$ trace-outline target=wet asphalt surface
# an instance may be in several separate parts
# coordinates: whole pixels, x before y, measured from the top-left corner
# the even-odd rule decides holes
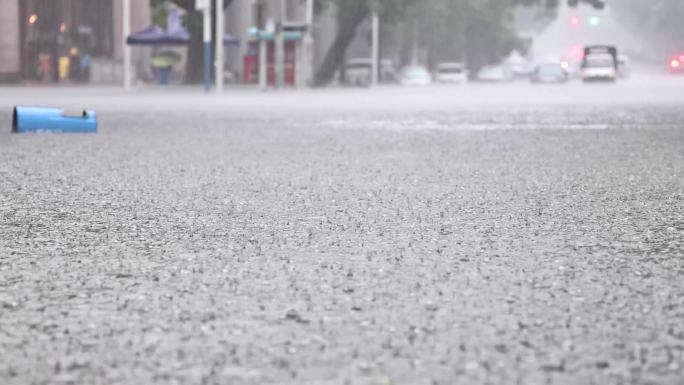
[[[434,90],[328,91],[274,94],[240,91],[219,100],[188,91],[151,91],[129,95],[110,90],[0,89],[0,384],[23,384],[683,384],[684,378],[684,99],[677,86],[648,84],[595,87],[474,86],[456,91]],[[95,135],[9,135],[11,104],[32,103],[97,108],[101,131]]]

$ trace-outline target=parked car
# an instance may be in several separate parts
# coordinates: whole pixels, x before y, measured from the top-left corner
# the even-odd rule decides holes
[[[515,80],[515,76],[511,70],[506,66],[502,66],[490,66],[482,68],[478,73],[476,79],[481,82],[499,83],[502,82],[511,82]]]
[[[343,83],[348,85],[361,86],[370,86],[372,79],[372,68],[373,66],[371,58],[355,58],[347,61],[344,67]],[[380,60],[380,67],[379,82],[385,84],[399,83],[399,77],[391,60],[385,59]]]
[[[452,62],[454,63],[440,63],[435,70],[434,79],[436,83],[449,84],[463,84],[467,82],[468,73],[465,67],[462,63]]]
[[[569,77],[568,73],[563,67],[561,63],[553,62],[546,62],[548,63],[543,63],[537,66],[531,75],[530,80],[533,83],[564,83],[568,81]]]
[[[432,84],[432,78],[430,73],[425,67],[416,65],[407,66],[402,69],[400,75],[400,81],[402,85],[415,86],[423,86]]]

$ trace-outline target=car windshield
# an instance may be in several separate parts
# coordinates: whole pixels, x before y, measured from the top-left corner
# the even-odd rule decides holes
[[[481,70],[480,74],[482,75],[489,76],[501,76],[505,75],[504,70],[502,67],[486,67]]]
[[[407,67],[409,68],[405,68],[402,72],[402,75],[407,78],[423,78],[427,76],[428,76],[428,72],[425,68],[421,67]]]
[[[542,65],[538,67],[538,73],[542,75],[559,75],[563,73],[561,66],[556,64],[548,64],[546,65]]]
[[[441,74],[459,74],[463,73],[463,68],[459,67],[442,67],[438,68],[438,73]]]
[[[595,56],[588,56],[585,61],[585,68],[597,68],[614,67],[614,61],[612,57],[613,56],[605,55]]]

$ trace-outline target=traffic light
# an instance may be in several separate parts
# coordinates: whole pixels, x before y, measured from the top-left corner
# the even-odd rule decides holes
[[[580,18],[576,16],[572,16],[570,19],[570,24],[572,27],[576,27],[580,25],[581,21],[581,19]]]
[[[597,16],[591,16],[589,19],[589,23],[590,25],[595,27],[599,25],[601,21],[599,17]]]

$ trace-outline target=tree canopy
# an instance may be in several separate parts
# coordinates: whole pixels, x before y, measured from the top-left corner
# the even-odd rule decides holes
[[[525,49],[527,42],[519,38],[511,22],[513,9],[517,6],[531,6],[555,8],[565,1],[571,6],[586,4],[602,10],[605,5],[605,0],[314,0],[316,9],[319,13],[333,6],[337,25],[335,37],[315,75],[315,83],[320,86],[331,82],[343,61],[347,50],[354,39],[361,24],[368,19],[372,11],[377,11],[384,24],[399,23],[410,18],[418,21],[423,31],[421,41],[428,49],[428,54],[434,61],[444,56],[467,58],[470,68],[476,68],[502,57],[514,49]],[[186,71],[186,82],[199,82],[201,78],[202,45],[201,41],[202,27],[202,17],[195,9],[195,0],[170,0],[175,4],[187,11],[186,25],[191,35],[191,42]],[[680,4],[678,0],[652,0],[657,3]],[[643,4],[652,2],[634,2],[630,0],[621,0],[625,3]],[[167,0],[152,0],[153,6],[163,3]],[[233,0],[224,0],[224,7],[228,7]],[[669,8],[663,5],[664,10]]]
[[[427,48],[429,57],[436,61],[446,57],[466,59],[470,69],[476,69],[488,63],[501,58],[515,49],[525,50],[529,42],[519,38],[512,24],[512,11],[518,6],[557,8],[563,0],[318,0],[317,9],[322,10],[331,5],[336,8],[337,34],[316,74],[316,84],[323,85],[330,82],[343,62],[346,51],[354,38],[359,27],[369,16],[372,10],[377,10],[382,20],[388,22],[412,20],[418,23],[418,28],[422,30],[420,42],[422,46]],[[568,5],[573,7],[583,4],[602,9],[606,6],[604,0],[566,0]]]
[[[655,48],[666,52],[670,50],[680,50],[684,49],[684,28],[682,28],[682,20],[684,20],[684,2],[680,0],[654,0],[644,1],[622,0],[613,0],[611,4],[613,11],[621,22],[632,29],[640,33],[645,39],[653,44]]]

